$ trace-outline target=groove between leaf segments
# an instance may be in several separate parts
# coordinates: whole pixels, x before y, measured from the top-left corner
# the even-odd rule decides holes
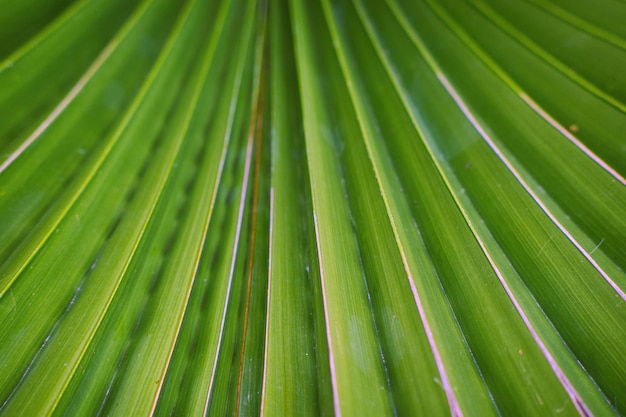
[[[332,348],[332,337],[329,324],[330,324],[330,320],[327,303],[324,274],[323,261],[322,263],[319,235],[319,227],[315,211],[315,207],[313,205],[313,216],[316,239],[316,245],[318,257],[320,278],[323,299],[325,323],[328,348],[330,372],[333,390],[334,410],[336,417],[341,417],[341,410],[339,406],[338,390],[334,354]]]
[[[268,281],[266,318],[265,333],[265,343],[263,363],[263,371],[261,397],[260,416],[265,417],[265,404],[266,400],[267,378],[268,356],[268,345],[270,321],[271,295],[272,260],[273,250],[273,236],[274,214],[274,187],[270,187],[270,191],[269,236],[268,265]]]

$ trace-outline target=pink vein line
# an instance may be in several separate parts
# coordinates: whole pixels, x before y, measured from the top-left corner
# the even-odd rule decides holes
[[[320,278],[322,290],[325,320],[326,324],[326,333],[329,350],[329,362],[331,377],[331,383],[333,391],[334,408],[335,416],[340,417],[341,415],[341,411],[339,406],[338,389],[336,375],[335,362],[332,347],[332,342],[328,309],[325,287],[324,271],[319,238],[319,228],[316,214],[314,211],[313,215],[316,234],[316,241],[320,271]]]
[[[486,246],[478,234],[474,230],[473,224],[461,207],[463,214],[471,229],[474,231],[474,235],[482,250],[499,280],[533,338],[538,345],[544,356],[548,361],[553,371],[564,387],[579,413],[585,416],[589,416],[593,415],[567,377],[537,332],[509,286],[506,280],[491,256]]]
[[[608,275],[601,267],[570,233],[557,219],[534,192],[513,165],[499,149],[494,142],[474,117],[468,108],[444,75],[440,72],[437,72],[437,77],[462,111],[467,118],[493,151],[506,166],[536,203],[560,230],[580,252],[595,268],[610,285],[620,296],[624,300],[626,300],[626,294]]]
[[[417,290],[414,283],[413,277],[409,270],[407,261],[404,249],[401,248],[400,251],[406,271],[408,275],[411,288],[418,310],[421,319],[434,357],[435,362],[442,380],[441,382],[445,391],[452,414],[453,417],[462,417],[463,415],[461,408],[455,395],[447,375],[445,367],[431,329]]]
[[[219,353],[223,339],[223,335],[225,326],[225,322],[228,309],[228,305],[237,258],[237,249],[240,240],[246,203],[246,199],[251,168],[254,135],[250,134],[248,140],[246,155],[244,175],[242,183],[242,191],[240,195],[236,233],[233,248],[227,289],[220,327],[217,349],[216,350],[209,388],[207,394],[203,416],[207,415],[210,399],[219,357]],[[236,98],[233,103],[236,103]],[[230,136],[230,131],[227,135]]]
[[[566,129],[562,126],[540,107],[540,106],[524,93],[519,92],[519,95],[526,103],[552,126],[573,143],[590,158],[618,180],[621,184],[626,185],[626,180],[616,171],[612,168],[592,151],[588,148]]]
[[[269,338],[271,299],[271,288],[273,244],[274,209],[274,188],[271,186],[270,193],[270,208],[269,231],[268,271],[268,280],[267,303],[265,339],[264,362],[261,401],[260,415],[263,417],[265,414],[267,379],[268,344]]]
[[[102,65],[115,49],[118,44],[112,43],[107,46],[90,67],[70,91],[57,106],[48,116],[36,129],[0,166],[0,174],[16,159],[37,139],[41,136],[41,135],[69,105],[80,92],[86,84]]]

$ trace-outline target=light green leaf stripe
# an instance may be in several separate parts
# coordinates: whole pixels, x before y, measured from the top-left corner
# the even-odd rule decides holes
[[[324,88],[319,77],[324,51],[320,51],[313,42],[311,21],[324,26],[322,11],[313,6],[290,2],[294,24],[296,59],[302,95],[303,122],[311,185],[313,213],[325,313],[335,414],[359,415],[385,415],[391,413],[393,409],[389,395],[385,374],[367,297],[367,290],[360,263],[357,245],[350,223],[350,210],[345,200],[332,197],[344,194],[341,169],[336,158],[338,140],[328,126],[331,121],[329,111],[322,106],[321,94]]]
[[[269,76],[270,100],[271,180],[269,234],[267,315],[261,414],[265,416],[298,414],[304,416],[327,415],[332,413],[332,404],[325,403],[332,395],[326,346],[316,344],[316,334],[321,334],[324,341],[326,329],[321,300],[314,286],[319,280],[314,230],[310,208],[311,201],[301,121],[300,117],[291,117],[283,109],[291,108],[296,115],[300,105],[288,6],[286,0],[269,4]]]

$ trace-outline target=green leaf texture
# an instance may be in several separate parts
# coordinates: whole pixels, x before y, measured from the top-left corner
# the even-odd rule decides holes
[[[626,415],[626,5],[622,0],[231,0],[0,0],[0,416],[515,416]]]

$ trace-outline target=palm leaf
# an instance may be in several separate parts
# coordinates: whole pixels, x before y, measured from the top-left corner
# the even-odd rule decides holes
[[[266,1],[146,0],[3,0],[0,15],[0,381],[0,415],[577,415],[621,415],[626,413],[626,119],[626,59],[625,4],[619,1],[507,0]]]

